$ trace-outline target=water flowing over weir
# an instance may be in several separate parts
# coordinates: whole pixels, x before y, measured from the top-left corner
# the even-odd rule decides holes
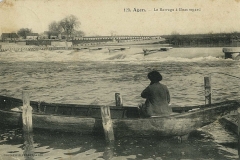
[[[118,51],[110,52],[108,51],[113,47],[106,47],[101,50],[97,50],[83,49],[78,51],[68,50],[58,50],[52,51],[42,50],[36,51],[16,52],[12,51],[2,52],[0,55],[0,61],[9,61],[13,62],[22,61],[28,61],[49,62],[70,62],[81,61],[79,62],[86,61],[108,61],[112,62],[117,61],[121,61],[130,63],[137,62],[166,62],[170,61],[179,62],[186,62],[208,60],[217,60],[220,58],[224,57],[224,55],[221,48],[175,48],[170,50],[166,52],[158,52],[150,54],[151,55],[144,56],[143,51],[144,46],[140,47],[131,47],[128,49],[122,51]]]

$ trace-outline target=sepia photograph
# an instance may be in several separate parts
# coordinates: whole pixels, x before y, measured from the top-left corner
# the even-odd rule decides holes
[[[240,95],[240,0],[82,0],[0,0],[0,160],[211,160],[229,160],[240,159]]]

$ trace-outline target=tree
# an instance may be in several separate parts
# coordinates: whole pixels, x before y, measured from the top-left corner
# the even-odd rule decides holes
[[[59,34],[63,32],[63,29],[59,22],[54,21],[50,24],[49,25],[49,31],[51,32],[55,32]]]
[[[28,28],[21,28],[17,33],[17,34],[25,39],[26,39],[26,34],[28,33],[32,33],[32,30]]]
[[[79,28],[80,23],[77,18],[78,17],[73,16],[75,15],[72,15],[68,16],[63,19],[59,22],[60,25],[63,29],[67,35],[67,39],[72,36],[72,35],[75,30],[75,29]]]
[[[59,36],[63,31],[63,29],[59,22],[53,21],[54,22],[50,23],[48,27],[49,27],[48,36],[49,40],[50,39],[52,35],[57,36],[60,38],[62,37],[60,37]]]

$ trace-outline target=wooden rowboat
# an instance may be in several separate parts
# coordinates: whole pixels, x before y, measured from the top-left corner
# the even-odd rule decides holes
[[[141,136],[182,136],[187,134],[194,130],[210,123],[233,110],[237,109],[239,105],[239,101],[227,101],[225,102],[217,103],[210,106],[200,105],[202,106],[184,107],[173,107],[172,109],[174,113],[169,116],[165,116],[146,118],[141,118],[138,108],[136,107],[123,106],[123,107],[110,106],[112,120],[115,137],[128,136],[140,137]],[[101,112],[101,105],[88,105],[66,104],[49,103],[32,101],[30,103],[33,109],[32,119],[33,123],[33,129],[35,128],[53,130],[58,130],[70,132],[77,132],[85,134],[102,134],[104,133],[102,125]],[[0,96],[0,123],[22,127],[22,114],[21,110],[12,111],[12,109],[23,105],[22,100],[4,96]]]

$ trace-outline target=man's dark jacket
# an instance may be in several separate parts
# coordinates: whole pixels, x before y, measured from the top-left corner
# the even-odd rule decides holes
[[[158,82],[154,82],[156,83],[151,84],[145,89],[142,91],[141,96],[142,98],[146,98],[145,105],[147,114],[150,116],[156,116],[166,114],[170,114],[172,111],[171,107],[169,107],[170,100],[170,96],[168,88],[164,85]]]

